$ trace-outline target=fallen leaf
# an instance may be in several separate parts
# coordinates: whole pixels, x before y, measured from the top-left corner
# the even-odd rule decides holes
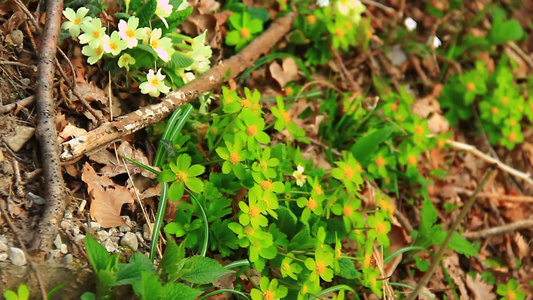
[[[518,255],[519,259],[522,259],[530,256],[529,253],[530,253],[530,249],[528,244],[520,233],[516,232],[515,233],[514,240],[517,246],[518,251]]]
[[[75,138],[87,134],[86,130],[82,128],[79,128],[69,123],[64,127],[64,128],[58,135],[58,143],[61,143],[72,138]]]
[[[125,159],[124,161],[119,157],[122,156],[132,159],[145,165],[150,165],[150,163],[143,151],[135,148],[127,141],[123,141],[117,149],[116,148],[117,156],[108,150],[101,150],[89,156],[90,159],[94,161],[106,165],[99,171],[105,175],[111,177],[126,173],[129,171],[130,175],[136,174],[140,174],[145,177],[152,179],[154,179],[158,176],[153,173],[135,165]],[[127,166],[128,170],[125,170]]]
[[[280,66],[276,61],[269,65],[269,70],[273,79],[277,81],[282,89],[284,88],[286,84],[295,80],[298,79],[298,67],[295,61],[292,57],[287,57],[282,60],[282,65]]]
[[[91,199],[90,212],[91,217],[104,228],[116,227],[124,224],[124,220],[120,216],[121,209],[124,204],[134,202],[133,196],[127,188],[116,184],[107,176],[99,176],[90,164],[86,162],[82,171],[82,179],[87,185],[88,192]]]
[[[475,280],[468,274],[466,280],[466,285],[471,292],[474,300],[491,300],[496,299],[496,296],[492,293],[493,285],[488,284],[485,280],[482,280],[480,275],[476,274]]]

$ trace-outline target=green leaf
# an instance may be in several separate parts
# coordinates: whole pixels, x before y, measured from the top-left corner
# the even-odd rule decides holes
[[[17,294],[18,292],[18,299],[21,300],[26,300],[29,298],[30,294],[28,287],[24,284],[21,284],[18,289]]]
[[[138,11],[139,8],[143,0],[131,0],[129,7],[130,10],[134,12]]]
[[[180,283],[169,283],[164,286],[161,292],[161,299],[170,299],[191,300],[195,300],[202,292],[202,291],[190,287],[184,284]]]
[[[157,275],[148,273],[143,271],[141,279],[140,289],[135,293],[139,296],[141,296],[141,299],[146,300],[158,299],[161,297],[162,289],[162,285]]]
[[[156,59],[151,51],[143,50],[141,50],[145,48],[140,46],[139,44],[137,48],[127,50],[126,52],[130,55],[135,58],[136,62],[134,66],[138,69],[149,67],[153,66]]]
[[[136,15],[139,19],[139,27],[144,27],[149,25],[150,21],[153,17],[157,7],[157,0],[148,0],[146,4],[142,5],[137,11]]]
[[[215,260],[209,258],[196,255],[192,257],[188,258],[185,264],[186,273],[183,274],[181,278],[186,281],[197,284],[204,284],[213,282],[221,276],[231,272],[223,267]]]
[[[111,261],[111,256],[107,251],[104,246],[100,245],[91,235],[87,234],[85,238],[85,245],[89,260],[94,269],[96,273],[99,273],[100,271],[108,269]]]
[[[288,236],[289,240],[293,238],[296,227],[298,220],[297,216],[289,209],[284,206],[279,206],[276,212],[278,214],[278,218],[275,222],[279,228],[281,232],[285,233]]]
[[[175,52],[172,56],[170,61],[166,64],[166,67],[173,69],[182,69],[187,67],[193,64],[194,60],[193,59],[186,56],[177,52]]]
[[[97,299],[95,294],[90,292],[85,292],[85,293],[81,295],[80,299],[83,300],[95,300]]]
[[[420,226],[419,235],[425,236],[429,236],[430,230],[431,232],[431,227],[436,223],[437,219],[437,213],[435,208],[434,207],[432,202],[427,198],[426,198],[423,203],[421,211],[421,221]]]
[[[462,254],[468,257],[473,256],[478,256],[477,251],[471,243],[464,237],[456,232],[455,232],[451,240],[449,246],[457,252]]]
[[[145,256],[139,253],[133,255],[128,264],[119,264],[118,267],[116,282],[113,283],[112,286],[117,286],[129,284],[132,284],[136,282],[141,281],[143,272],[146,272],[150,274],[154,273],[155,269],[151,261]]]
[[[174,30],[184,21],[186,20],[193,11],[193,7],[191,6],[187,8],[187,9],[179,11],[175,11],[167,18],[166,19],[168,24],[168,28],[164,25],[162,21],[154,22],[153,26],[157,28],[161,28],[162,29],[162,33],[165,34]]]
[[[291,241],[288,247],[289,251],[296,250],[305,250],[309,249],[314,248],[316,241],[315,239],[310,236],[309,226],[306,226],[296,234]]]
[[[338,259],[340,270],[334,274],[344,278],[349,279],[354,279],[358,277],[359,273],[355,267],[355,265],[353,261],[349,259],[345,258]]]
[[[355,159],[361,163],[364,167],[367,164],[371,157],[373,155],[377,152],[379,145],[390,137],[390,136],[395,130],[394,126],[387,126],[365,136],[361,138],[351,147],[350,151],[353,155]]]
[[[248,8],[247,11],[251,16],[252,19],[259,19],[263,22],[262,23],[266,22],[270,19],[269,14],[267,10],[261,7],[256,7],[258,8]]]
[[[516,19],[512,19],[507,21],[504,20],[505,16],[505,12],[499,8],[493,10],[492,14],[493,16],[493,23],[491,28],[487,36],[488,41],[493,45],[497,45],[505,43],[511,41],[515,41],[519,40],[524,36],[524,32],[520,24]]]
[[[4,292],[4,296],[6,300],[18,300],[18,296],[17,295],[14,291],[8,290]]]
[[[300,30],[297,29],[288,34],[288,38],[289,42],[293,44],[300,45],[310,44],[310,39],[307,38],[304,33]]]
[[[185,248],[183,243],[178,246],[171,237],[167,234],[167,239],[168,243],[164,253],[164,255],[158,267],[163,270],[169,277],[173,277],[178,274],[182,267],[183,267],[183,263],[179,264],[185,259]]]

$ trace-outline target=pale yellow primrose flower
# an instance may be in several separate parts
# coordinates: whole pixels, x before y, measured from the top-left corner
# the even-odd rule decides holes
[[[129,65],[134,65],[136,62],[135,58],[130,55],[126,53],[119,58],[118,62],[118,66],[122,68],[126,68],[129,72]]]
[[[181,11],[187,9],[189,6],[189,2],[187,0],[183,0],[180,4],[177,9],[177,11]]]
[[[138,45],[138,39],[144,39],[146,36],[146,32],[144,28],[138,28],[139,20],[137,17],[132,16],[128,21],[120,20],[118,25],[119,33],[120,37],[127,42],[127,47],[131,49]]]
[[[99,47],[102,43],[102,39],[105,35],[105,30],[102,26],[101,20],[98,18],[94,18],[82,23],[80,27],[84,33],[79,36],[79,40],[81,44],[87,44],[94,49]]]
[[[150,45],[162,60],[166,62],[170,61],[171,56],[175,50],[172,48],[172,43],[171,39],[167,37],[161,38],[162,32],[163,31],[159,28],[152,30],[150,38]]]
[[[161,92],[166,94],[170,91],[169,87],[165,85],[164,80],[166,76],[161,74],[161,69],[157,70],[157,74],[154,74],[154,70],[150,69],[147,75],[147,81],[140,84],[139,87],[142,93],[151,95],[153,97],[158,97]]]
[[[340,0],[335,3],[335,7],[339,13],[343,15],[348,16],[351,20],[353,24],[358,24],[361,18],[361,14],[365,11],[366,7],[359,1],[361,0]]]
[[[83,54],[88,57],[87,62],[92,65],[93,64],[97,62],[103,55],[104,54],[104,50],[102,45],[97,46],[99,47],[94,48],[89,45],[87,45],[82,48],[82,54]]]
[[[298,165],[297,168],[297,170],[293,172],[292,176],[296,179],[296,184],[301,187],[306,183],[306,177],[308,176],[303,174],[305,168],[300,165]]]
[[[192,51],[187,53],[187,56],[193,59],[193,64],[185,69],[188,70],[192,70],[197,72],[201,74],[207,71],[210,67],[210,63],[209,58],[211,57],[212,53],[211,47],[209,45],[205,45],[205,42],[207,30],[201,34],[194,38],[191,43]]]
[[[69,20],[62,24],[61,28],[69,31],[69,34],[73,37],[78,37],[80,33],[80,25],[84,22],[88,21],[92,18],[85,15],[90,11],[86,8],[82,7],[75,12],[72,8],[67,8],[63,11],[63,15]]]
[[[165,18],[169,17],[171,15],[173,8],[173,6],[169,4],[169,0],[157,0],[157,6],[155,11],[155,15],[156,15],[160,18],[167,28],[168,28],[168,24]],[[186,0],[182,1],[186,2]]]
[[[112,36],[105,35],[102,39],[103,46],[104,50],[106,53],[110,53],[114,56],[115,56],[119,55],[121,51],[126,49],[127,47],[127,43],[124,39],[123,41],[117,31],[113,31],[111,35]]]

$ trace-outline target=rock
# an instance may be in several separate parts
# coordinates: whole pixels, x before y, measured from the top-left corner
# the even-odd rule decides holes
[[[9,250],[9,258],[12,264],[16,266],[22,266],[26,265],[26,258],[22,249],[14,247],[11,247]]]
[[[66,210],[64,214],[64,219],[72,219],[73,217],[72,211],[68,210]]]
[[[77,236],[80,232],[80,228],[77,226],[72,226],[71,231],[74,236]]]
[[[63,264],[68,265],[72,263],[73,261],[73,255],[71,254],[66,254],[63,259]]]
[[[0,241],[0,253],[5,252],[9,251],[8,250],[8,248],[7,243],[6,243],[2,241]]]
[[[127,232],[131,231],[131,228],[132,224],[131,220],[129,216],[122,216],[121,218],[126,222],[118,227],[119,231],[123,232]]]
[[[386,55],[395,67],[396,66],[400,66],[407,60],[407,56],[404,51],[400,45],[394,45],[386,54]]]
[[[63,254],[67,254],[68,252],[68,248],[66,244],[62,244],[60,248],[60,252]]]
[[[150,225],[149,227],[147,223],[143,224],[143,236],[144,240],[151,241],[152,239],[152,230],[150,230]]]
[[[102,242],[106,241],[109,237],[110,236],[109,232],[108,232],[104,230],[100,230],[102,231],[98,231],[96,235],[98,240],[98,241]]]
[[[84,241],[85,237],[85,235],[83,234],[79,234],[75,236],[75,240],[78,242],[80,242]]]
[[[8,258],[8,254],[6,253],[0,253],[0,262],[6,261]]]
[[[110,236],[114,236],[115,237],[119,235],[119,231],[115,228],[110,228],[108,231],[108,232]]]
[[[11,134],[4,136],[3,140],[9,147],[11,149],[15,152],[18,152],[23,146],[33,135],[35,131],[35,129],[31,127],[23,126],[17,126],[14,131]]]
[[[101,228],[101,225],[96,222],[90,222],[90,226],[89,226],[91,229],[98,230]]]
[[[120,243],[122,246],[126,246],[130,248],[133,251],[137,251],[138,249],[138,242],[137,237],[134,233],[130,232],[127,232],[121,240]]]
[[[103,245],[106,249],[108,252],[112,253],[117,251],[118,247],[118,245],[116,241],[113,240],[115,239],[107,239],[104,243]]]
[[[45,203],[45,199],[40,196],[35,194],[31,192],[27,192],[26,196],[24,197],[31,203],[37,205],[44,205]]]
[[[55,239],[53,243],[54,245],[57,249],[61,249],[62,243],[61,237],[58,235],[60,234],[58,234]]]
[[[143,238],[141,233],[140,232],[136,232],[135,234],[137,238],[140,243],[144,243],[145,241]]]

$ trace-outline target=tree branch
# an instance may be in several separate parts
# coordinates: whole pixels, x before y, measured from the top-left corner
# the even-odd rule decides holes
[[[61,160],[66,161],[71,160],[90,151],[104,146],[117,139],[156,123],[168,116],[174,110],[192,101],[205,92],[213,90],[221,86],[224,82],[234,78],[247,68],[253,66],[254,62],[263,54],[267,52],[283,37],[287,34],[291,27],[295,14],[289,13],[273,22],[269,29],[253,41],[239,53],[217,65],[191,82],[167,95],[162,102],[141,108],[133,112],[119,118],[115,121],[105,123],[86,134],[61,144]]]

